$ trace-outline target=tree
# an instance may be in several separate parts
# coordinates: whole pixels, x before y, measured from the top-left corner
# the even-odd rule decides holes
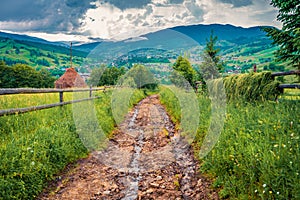
[[[184,57],[180,56],[179,56],[173,66],[174,71],[175,70],[171,75],[171,81],[176,85],[180,87],[185,87],[187,82],[193,87],[195,88],[196,74],[196,72],[191,65],[188,59]]]
[[[11,67],[7,66],[4,62],[0,62],[0,87],[3,88],[10,88],[29,87],[38,88],[53,87],[54,85],[54,80],[55,80],[51,75],[46,69],[42,69],[41,71],[37,71],[33,68],[27,65],[23,64],[17,64]]]
[[[273,39],[273,43],[279,45],[280,49],[276,52],[275,57],[276,55],[278,61],[287,61],[295,67],[297,67],[300,71],[300,6],[299,1],[293,0],[272,0],[270,4],[279,9],[279,13],[277,16],[277,20],[282,22],[282,28],[281,30],[274,27],[266,27],[262,29],[267,33],[267,35]]]
[[[147,89],[156,89],[157,87],[157,81],[156,81],[154,76],[145,66],[141,65],[134,65],[123,78],[122,83],[123,81],[123,85],[128,86],[129,82],[132,86],[132,79],[134,82],[134,86],[140,89],[146,88]]]
[[[118,79],[125,73],[125,69],[124,68],[120,68],[114,67],[109,68],[104,65],[101,65],[100,68],[96,68],[92,71],[90,79],[88,81],[89,84],[96,86],[110,85],[114,85],[117,84]]]
[[[51,74],[47,69],[43,68],[39,71],[39,77],[40,81],[39,83],[39,87],[44,88],[53,88],[54,86],[55,78],[51,76]]]
[[[99,86],[99,82],[100,78],[105,70],[106,68],[106,66],[105,65],[101,65],[100,68],[95,68],[92,70],[90,78],[88,80],[88,84],[94,86]]]
[[[203,78],[206,79],[215,78],[220,77],[220,72],[221,74],[224,68],[219,55],[218,54],[220,51],[220,49],[215,47],[217,42],[218,38],[216,35],[215,37],[212,30],[209,39],[205,40],[207,41],[206,46],[203,53],[202,58],[203,61],[200,67]]]
[[[119,78],[125,73],[125,69],[123,68],[112,67],[110,68],[106,68],[101,76],[99,81],[99,85],[116,85]]]
[[[12,88],[13,86],[13,80],[14,82],[13,75],[13,71],[11,67],[8,67],[4,61],[1,61],[0,64],[0,88]]]

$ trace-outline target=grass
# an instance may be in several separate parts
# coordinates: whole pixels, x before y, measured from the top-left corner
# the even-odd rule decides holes
[[[249,104],[232,103],[228,104],[226,122],[218,144],[207,157],[203,159],[202,170],[214,175],[217,177],[217,182],[221,183],[221,197],[230,197],[240,199],[298,199],[300,190],[299,186],[299,172],[300,166],[298,161],[300,156],[299,145],[299,139],[300,121],[298,117],[299,109],[299,102],[290,101],[286,101],[278,104],[271,102],[265,102],[257,104]]]
[[[280,98],[280,99],[295,100],[300,100],[300,89],[284,89],[284,93]]]
[[[31,66],[38,67],[51,66],[55,66],[66,67],[69,63],[69,48],[65,47],[38,43],[25,41],[19,41],[0,37],[0,60],[5,59],[7,60],[9,65],[10,65],[9,61],[15,62],[19,62],[21,61],[26,63]],[[73,50],[73,56],[74,54],[73,63],[75,66],[79,66],[83,62],[83,58],[87,55],[85,53]],[[46,62],[44,63],[37,62],[42,60]]]
[[[197,101],[197,96],[191,91],[186,92],[185,90],[182,90],[175,87],[161,87],[159,94],[162,104],[164,104],[167,110],[171,117],[171,120],[177,124],[177,129],[180,129],[181,135],[185,136],[187,142],[192,143],[193,140],[196,134],[199,122],[199,118],[200,112]]]
[[[299,139],[300,122],[299,115],[299,90],[286,90],[285,95],[280,98],[279,103],[271,101],[252,102],[248,103],[236,101],[227,103],[225,123],[218,141],[216,145],[208,155],[201,159],[201,171],[207,174],[214,180],[213,187],[218,190],[221,198],[238,199],[300,199],[299,160],[300,156]],[[126,89],[120,93],[115,93],[119,98],[113,99],[114,91],[94,93],[101,98],[89,103],[78,104],[79,110],[71,105],[23,114],[21,115],[0,117],[0,199],[35,199],[47,184],[51,180],[69,163],[88,155],[89,150],[97,149],[97,144],[89,141],[99,141],[110,136],[116,125],[113,111],[124,117],[130,108],[150,93],[143,91]],[[199,111],[186,109],[183,105],[191,105],[192,93],[181,93],[173,88],[161,87],[159,93],[162,102],[167,109],[173,121],[177,122],[177,128],[184,129],[184,133],[192,133],[195,120],[192,116],[197,116],[197,134],[193,135],[193,146],[195,150],[195,155],[199,157],[199,151],[211,124],[214,120],[212,113],[213,109],[211,99],[202,95],[197,96]],[[44,94],[46,95],[25,95],[1,96],[1,109],[13,107],[39,105],[39,103],[51,103],[58,101],[58,95]],[[91,123],[95,118],[98,124],[90,123],[76,124],[76,113],[93,120],[78,120]],[[124,100],[126,96],[127,101],[123,106],[112,108],[110,102]],[[91,128],[93,135],[86,135],[78,127],[86,127]],[[65,98],[73,99],[72,95]],[[94,140],[84,140],[90,137]],[[193,115],[196,111],[200,115]],[[88,112],[91,108],[94,112]],[[289,99],[292,94],[293,100]]]
[[[6,109],[19,108],[35,106],[47,104],[58,103],[59,101],[59,93],[43,93],[41,94],[29,94],[9,95],[1,95],[0,98],[0,109]],[[70,101],[74,98],[72,93],[64,93],[64,101]]]
[[[47,184],[47,182],[54,179],[56,174],[63,170],[66,165],[88,155],[89,151],[94,149],[97,144],[91,143],[88,137],[99,139],[99,132],[93,132],[95,135],[87,135],[80,130],[83,126],[77,123],[76,114],[76,106],[70,105],[54,108],[17,115],[0,117],[0,199],[35,199]],[[112,90],[105,93],[99,92],[94,94],[101,97],[92,103],[77,104],[82,116],[87,116],[86,119],[96,119],[102,131],[101,133],[105,138],[110,136],[116,124],[112,115],[112,111],[110,105]],[[47,94],[39,95],[25,95],[1,96],[1,109],[38,105],[46,103],[52,103],[58,101],[58,95]],[[126,111],[133,105],[146,95],[141,91],[133,91],[133,95],[130,99],[130,103]],[[93,120],[88,127],[95,125]],[[71,92],[67,98],[72,99]],[[89,114],[94,112],[94,116]],[[88,120],[83,121],[88,122]]]
[[[54,108],[52,109],[12,116],[0,117],[0,136],[1,140],[0,151],[0,197],[3,199],[34,199],[43,188],[46,181],[52,179],[54,175],[64,168],[65,165],[87,155],[87,151],[77,136],[72,118],[70,105],[63,108]]]
[[[300,104],[299,100],[286,100],[283,95],[279,103],[271,101],[251,102],[247,103],[238,101],[232,101],[227,104],[226,109],[226,116],[224,126],[219,139],[212,151],[206,156],[200,160],[201,164],[200,170],[211,177],[214,180],[213,187],[219,191],[219,196],[223,199],[300,199],[300,165],[299,161],[300,157],[300,150],[299,145],[300,137],[299,133],[300,127],[300,121],[299,117],[300,109]],[[204,138],[207,134],[209,125],[213,122],[211,100],[205,96],[199,95],[198,97],[200,112],[198,130],[193,143],[196,156],[199,156],[199,151],[202,145]],[[160,96],[162,101],[172,115],[179,121],[181,114],[180,108],[175,106],[178,102],[174,95],[168,89],[162,89]],[[289,92],[296,93],[291,91],[286,91]]]

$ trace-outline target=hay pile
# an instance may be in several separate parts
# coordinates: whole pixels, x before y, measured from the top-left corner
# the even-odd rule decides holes
[[[73,67],[69,68],[68,68],[64,74],[56,81],[55,82],[55,88],[63,89],[68,88],[78,87],[79,88],[87,87],[87,86],[83,78],[76,72],[75,68],[71,68]]]

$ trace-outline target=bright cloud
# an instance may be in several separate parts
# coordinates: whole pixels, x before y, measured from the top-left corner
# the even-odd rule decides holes
[[[224,24],[229,24],[246,27],[252,26],[263,25],[280,26],[280,23],[276,21],[277,10],[270,5],[270,0],[130,0],[126,1],[122,0],[64,0],[63,4],[60,0],[54,0],[50,1],[40,0],[3,0],[0,9],[0,29],[6,31],[21,32],[53,40],[64,38],[69,38],[73,35],[74,39],[89,40],[92,38],[115,39],[123,39],[136,37],[147,33],[166,28],[182,25],[219,23]],[[25,5],[28,9],[24,9]]]

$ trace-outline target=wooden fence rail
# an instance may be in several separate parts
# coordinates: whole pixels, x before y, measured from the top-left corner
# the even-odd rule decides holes
[[[300,75],[300,70],[295,70],[297,71],[280,72],[275,72],[270,75],[273,77],[273,78],[279,76],[295,75]],[[281,84],[277,87],[280,89],[300,89],[300,84]]]
[[[296,71],[281,72],[274,72],[270,75],[273,77],[279,76],[294,75],[300,75],[300,70],[296,70]]]
[[[26,94],[43,93],[54,93],[63,92],[61,93],[68,92],[78,92],[91,91],[95,91],[104,90],[107,88],[109,88],[109,86],[105,86],[102,88],[89,88],[71,89],[46,89],[28,88],[8,88],[6,89],[0,88],[0,95],[18,94]]]
[[[17,108],[0,110],[0,117],[3,116],[10,115],[21,114],[34,111],[51,108],[65,105],[70,104],[77,103],[85,101],[87,101],[99,98],[100,97],[92,97],[92,91],[104,91],[105,93],[106,88],[110,88],[108,87],[104,87],[102,88],[97,88],[77,89],[40,89],[20,88],[0,89],[0,95],[4,95],[23,94],[27,94],[48,93],[59,93],[59,103],[49,104],[44,105],[36,106],[21,108]],[[64,102],[63,99],[63,93],[66,92],[86,92],[84,91],[89,91],[89,98],[80,99],[71,101]]]
[[[278,88],[283,89],[300,89],[300,84],[280,84],[278,87]]]
[[[23,108],[8,109],[4,110],[0,110],[0,117],[5,115],[9,115],[22,114],[28,112],[30,112],[45,109],[51,108],[59,106],[63,106],[64,105],[76,103],[86,101],[99,98],[100,97],[93,97],[89,98],[77,100],[70,101],[57,103],[52,104],[48,104],[39,106],[35,106]]]

